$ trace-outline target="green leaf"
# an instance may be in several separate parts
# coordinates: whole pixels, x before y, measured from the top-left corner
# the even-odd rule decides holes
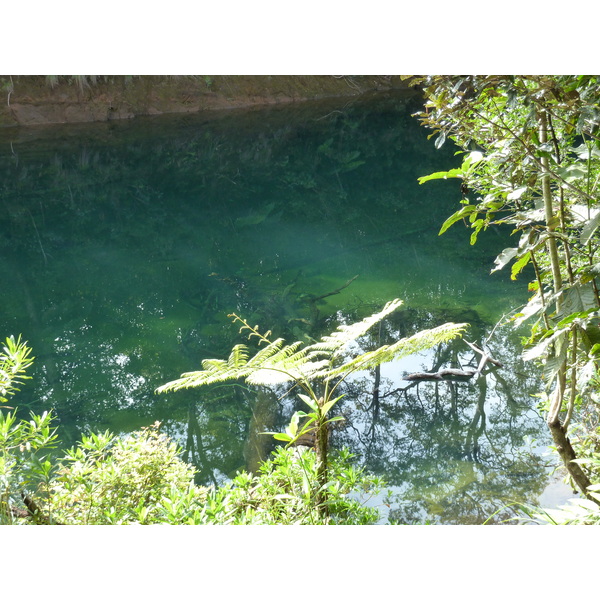
[[[318,404],[313,399],[306,395],[302,394],[298,394],[298,397],[304,401],[314,412],[318,412]]]
[[[476,243],[478,235],[485,223],[486,222],[482,219],[479,219],[475,220],[472,226],[474,230],[470,237],[470,245],[474,245]]]
[[[563,299],[559,316],[563,318],[568,315],[595,309],[597,308],[595,292],[591,283],[587,283],[582,285],[574,285],[564,291]]]
[[[425,176],[419,177],[418,179],[419,185],[429,181],[434,180],[443,179],[464,178],[464,173],[462,168],[456,168],[448,171],[438,172]]]
[[[585,224],[582,229],[580,236],[580,242],[585,245],[588,243],[598,227],[600,226],[600,210],[596,209],[590,209],[591,217]]]
[[[470,171],[475,165],[484,160],[484,154],[479,151],[472,151],[465,158],[461,167],[464,172]]]
[[[516,280],[517,276],[530,261],[531,257],[531,252],[526,252],[519,260],[514,263],[511,269],[511,280]]]
[[[443,224],[438,234],[438,235],[442,235],[450,226],[468,216],[472,213],[477,210],[475,205],[466,205],[446,220]]]
[[[559,340],[563,340],[566,330],[562,329],[557,331],[551,335],[545,338],[540,342],[531,348],[527,350],[523,353],[523,361],[530,361],[541,357],[548,349],[551,344]]]
[[[531,317],[545,310],[546,306],[542,300],[539,290],[535,295],[522,310],[522,311],[514,316],[514,326],[519,327],[525,321]]]
[[[438,137],[435,142],[435,148],[438,149],[445,143],[446,139],[446,133],[443,131],[441,131],[439,136]]]
[[[587,170],[586,168],[576,164],[572,164],[565,167],[556,166],[556,173],[564,180],[569,183],[574,183],[579,180],[587,177]]]
[[[343,395],[336,398],[325,403],[321,409],[321,414],[322,416],[326,416],[329,411],[343,396]]]
[[[517,200],[529,189],[526,187],[521,187],[511,192],[507,195],[507,200]]]

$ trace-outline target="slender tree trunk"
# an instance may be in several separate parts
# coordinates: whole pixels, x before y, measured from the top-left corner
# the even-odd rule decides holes
[[[578,464],[573,462],[577,457],[567,434],[568,419],[563,426],[560,420],[560,415],[566,390],[567,357],[570,353],[566,353],[563,362],[556,376],[556,384],[547,419],[547,424],[560,457],[575,484],[585,496],[593,500],[589,495],[587,488],[592,484],[585,473]],[[563,287],[559,256],[556,239],[552,234],[559,221],[555,213],[550,184],[550,173],[548,157],[544,156],[540,160],[543,169],[542,178],[542,187],[546,225],[550,236],[547,243],[548,253],[550,258],[554,291],[557,295],[556,302],[556,313],[560,311],[562,300],[559,294]],[[546,114],[541,110],[538,115],[540,125],[539,134],[541,145],[548,142],[548,126]],[[576,339],[571,338],[568,343],[576,343]]]
[[[548,253],[550,258],[554,291],[557,296],[556,301],[556,314],[560,311],[562,301],[559,294],[562,288],[562,279],[556,238],[552,234],[556,227],[557,220],[555,215],[550,182],[549,162],[547,156],[543,156],[540,161],[543,168],[542,177],[542,188],[546,226],[550,235],[547,242]],[[566,382],[566,359],[558,371],[556,378],[556,385],[548,416],[548,424],[559,422],[559,416],[563,401]],[[546,144],[548,139],[547,130],[547,118],[544,112],[540,111],[538,115],[540,124],[539,135],[541,144]]]
[[[557,220],[556,218],[550,185],[550,177],[548,157],[544,156],[540,160],[543,169],[542,178],[542,187],[546,225],[550,236],[547,243],[551,264],[554,288],[556,294],[562,289],[562,279],[560,267],[560,261],[557,248],[556,239],[552,234],[556,228]],[[544,112],[540,111],[539,115],[540,127],[540,143],[544,144],[548,142],[547,129],[547,120]],[[557,297],[557,312],[560,307],[561,301]]]
[[[591,482],[585,473],[578,464],[573,462],[577,457],[569,439],[566,434],[566,431],[557,416],[554,420],[548,420],[547,423],[557,450],[566,468],[576,485],[587,498],[599,504],[599,502],[589,495],[587,488],[591,485]]]
[[[325,503],[326,497],[324,491],[324,487],[328,480],[328,451],[329,437],[326,423],[319,423],[316,430],[316,438],[315,445],[317,465],[317,483],[319,487],[319,491],[317,495],[317,502],[319,506],[319,510],[323,516],[329,512]]]

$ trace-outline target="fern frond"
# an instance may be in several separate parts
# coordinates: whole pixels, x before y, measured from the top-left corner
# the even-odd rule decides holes
[[[402,305],[402,300],[396,299],[387,303],[381,311],[351,325],[340,325],[337,330],[328,336],[322,336],[321,341],[308,347],[316,351],[326,351],[332,353],[338,353],[351,343],[368,332],[371,327],[379,322]]]
[[[157,388],[156,392],[161,393],[216,383],[240,379],[246,377],[249,371],[247,363],[248,349],[245,345],[240,344],[233,347],[229,357],[226,361],[219,359],[206,359],[202,361],[203,370],[183,373],[179,379],[167,383]]]
[[[243,320],[235,316],[267,345],[250,357],[248,347],[242,344],[234,346],[227,360],[209,359],[202,361],[202,370],[182,374],[180,378],[158,387],[156,392],[161,393],[234,380],[243,380],[252,385],[275,385],[288,382],[296,382],[305,388],[312,379],[330,379],[359,370],[369,369],[386,362],[427,349],[460,335],[468,325],[449,323],[436,328],[420,332],[411,337],[360,355],[352,360],[334,368],[332,364],[348,345],[363,335],[374,325],[402,305],[399,299],[386,304],[382,310],[353,325],[342,325],[330,335],[322,337],[320,342],[304,347],[301,341],[286,345],[283,338],[271,341],[257,332],[257,328],[250,328]]]
[[[237,344],[239,345],[234,346],[230,355],[227,362],[227,366],[231,369],[237,369],[242,367],[246,365],[248,361],[248,347],[242,344]]]
[[[275,356],[279,355],[283,352],[284,355],[290,352],[289,346],[284,346],[285,341],[283,338],[279,338],[258,351],[248,362],[248,366],[254,368],[259,367],[269,361],[273,361]],[[302,343],[297,342],[291,346],[298,347]]]
[[[439,344],[460,336],[469,325],[465,323],[456,324],[447,323],[435,328],[421,331],[410,337],[399,340],[393,344],[383,346],[373,351],[362,354],[350,361],[328,371],[325,379],[332,379],[356,371],[371,369],[381,364],[402,358],[431,348]]]

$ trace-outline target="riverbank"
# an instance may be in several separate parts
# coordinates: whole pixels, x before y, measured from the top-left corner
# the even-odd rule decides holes
[[[100,122],[133,118],[138,116],[196,112],[216,109],[237,108],[304,101],[332,97],[357,96],[368,92],[395,89],[410,89],[410,83],[398,76],[225,76],[0,76],[0,87],[4,101],[0,109],[0,127],[9,127],[71,123]]]

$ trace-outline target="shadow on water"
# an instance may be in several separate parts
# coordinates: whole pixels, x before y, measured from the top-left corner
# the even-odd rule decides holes
[[[289,340],[317,338],[343,322],[365,316],[396,296],[405,300],[405,307],[364,343],[371,344],[449,321],[470,321],[469,341],[483,343],[499,317],[523,303],[522,286],[488,274],[495,255],[507,244],[501,235],[492,233],[470,248],[467,230],[458,226],[438,238],[439,226],[454,209],[458,191],[453,181],[418,186],[417,177],[456,164],[452,150],[435,151],[414,117],[419,98],[397,93],[265,109],[142,119],[127,122],[0,132],[2,282],[9,282],[0,289],[2,335],[23,334],[36,355],[35,377],[19,396],[23,410],[54,409],[66,444],[74,443],[83,432],[107,428],[122,434],[160,419],[198,469],[198,482],[219,484],[244,466],[253,469],[271,448],[271,440],[258,431],[282,426],[295,408],[289,399],[281,401],[275,392],[232,384],[156,397],[155,387],[199,367],[203,358],[226,356],[233,344],[245,341],[226,316],[233,311]],[[405,372],[465,364],[471,351],[462,341],[354,380],[340,409],[346,417],[345,427],[334,433],[334,444],[346,444],[369,469],[384,476],[400,493],[390,515],[401,522],[480,523],[508,500],[533,501],[544,489],[548,473],[539,453],[524,442],[529,437],[545,440],[545,427],[533,407],[538,381],[518,360],[519,339],[510,331],[496,330],[489,345],[506,366],[472,382],[423,382],[406,389]]]

